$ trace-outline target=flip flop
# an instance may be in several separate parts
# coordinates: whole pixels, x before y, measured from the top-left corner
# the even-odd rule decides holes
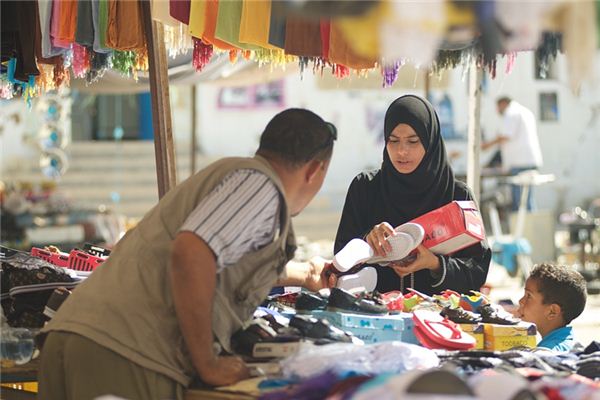
[[[373,257],[367,262],[372,263],[376,263],[383,266],[387,265],[391,262],[401,260],[408,256],[409,254],[416,246],[415,242],[412,236],[407,233],[401,232],[388,237],[386,240],[391,244],[392,251],[382,257],[378,256]]]
[[[345,245],[338,253],[334,255],[332,262],[335,268],[340,272],[346,272],[355,266],[363,263],[373,257],[374,252],[368,243],[361,239],[353,239]]]
[[[409,222],[401,225],[395,228],[395,233],[406,233],[410,235],[413,239],[415,243],[415,247],[419,245],[422,241],[425,235],[425,231],[423,227],[419,224]]]
[[[425,335],[430,340],[446,348],[466,350],[475,347],[476,342],[475,338],[463,332],[457,324],[443,317],[438,313],[426,310],[415,310],[413,313],[413,320],[417,326],[421,329],[421,333]]]
[[[365,267],[356,273],[352,274],[338,276],[336,287],[350,291],[360,287],[364,288],[364,291],[370,292],[374,290],[377,284],[377,272],[375,268],[371,267]]]

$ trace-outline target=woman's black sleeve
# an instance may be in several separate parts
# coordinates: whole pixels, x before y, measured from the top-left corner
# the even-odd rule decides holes
[[[356,177],[352,182],[348,190],[339,225],[334,245],[334,254],[340,250],[351,240],[355,238],[361,238],[368,233],[369,227],[364,226],[364,222],[363,213],[366,211],[360,205],[365,202],[360,200],[365,194],[360,181]]]
[[[466,248],[450,256],[439,255],[442,271],[442,274],[445,268],[445,277],[441,283],[435,287],[436,291],[442,291],[448,289],[454,290],[460,293],[469,293],[470,290],[479,290],[486,280],[492,255],[492,252],[485,238],[483,241]],[[473,196],[468,187],[463,184],[456,196],[454,200],[462,200],[475,201]]]

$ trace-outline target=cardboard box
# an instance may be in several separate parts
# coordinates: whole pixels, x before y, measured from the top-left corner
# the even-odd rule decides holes
[[[300,342],[259,342],[254,345],[253,350],[252,356],[255,358],[284,358],[294,354],[297,352],[300,346]]]
[[[366,343],[374,343],[386,341],[401,341],[406,343],[419,344],[413,332],[414,325],[411,313],[404,313],[381,316],[374,316],[358,314],[327,311],[315,311],[312,315],[316,318],[323,318],[329,321],[333,325],[345,331],[348,331]]]
[[[476,342],[474,350],[482,350],[485,348],[484,325],[481,323],[474,324],[460,324],[461,329],[466,333],[470,335],[475,338]]]
[[[535,324],[521,322],[517,325],[512,325],[484,324],[485,350],[501,351],[505,350],[509,350],[515,347],[527,347],[532,348],[536,347],[537,341],[536,335],[537,331]]]
[[[473,201],[454,201],[446,205],[423,215],[409,222],[421,224],[425,231],[425,235],[422,244],[436,254],[448,255],[470,246],[485,239],[485,232],[483,222],[479,211],[476,205]]]

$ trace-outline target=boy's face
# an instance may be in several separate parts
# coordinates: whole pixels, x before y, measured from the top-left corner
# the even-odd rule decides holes
[[[519,301],[519,307],[517,313],[518,317],[527,322],[531,322],[535,323],[539,330],[544,328],[548,321],[548,315],[550,312],[551,304],[543,304],[543,297],[539,290],[537,281],[530,278],[526,280],[524,296]]]

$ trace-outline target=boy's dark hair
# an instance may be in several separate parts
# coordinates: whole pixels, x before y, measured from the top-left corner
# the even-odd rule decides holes
[[[586,282],[582,275],[570,267],[562,265],[547,264],[543,263],[534,267],[529,277],[537,282],[539,291],[542,295],[544,304],[558,304],[561,308],[565,324],[568,324],[582,313],[585,307],[587,294],[586,289]]]
[[[497,104],[504,103],[509,103],[513,100],[510,97],[506,96],[502,96],[497,99]]]
[[[331,157],[334,142],[337,138],[337,131],[334,125],[325,121],[316,114],[306,109],[292,108],[281,112],[272,118],[261,135],[259,148],[256,154],[265,154],[277,157],[281,161],[291,167],[298,167],[314,159],[321,161],[326,161]]]

